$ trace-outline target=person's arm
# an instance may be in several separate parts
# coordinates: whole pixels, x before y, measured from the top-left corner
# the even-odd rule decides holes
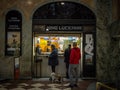
[[[53,50],[55,51],[52,51],[49,57],[52,58],[54,58],[58,56],[58,54],[57,50]]]

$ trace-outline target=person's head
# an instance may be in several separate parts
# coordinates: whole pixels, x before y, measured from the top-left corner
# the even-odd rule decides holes
[[[68,48],[71,48],[71,44],[70,45],[69,43]]]
[[[77,42],[73,42],[73,47],[77,47]]]
[[[55,45],[52,44],[51,47],[52,50],[55,49]]]
[[[40,47],[38,44],[37,47]]]
[[[38,44],[37,47],[40,47]]]

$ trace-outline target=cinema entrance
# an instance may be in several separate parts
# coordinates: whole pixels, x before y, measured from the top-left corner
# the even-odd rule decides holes
[[[67,48],[68,44],[72,44],[73,42],[77,42],[78,46],[81,50],[82,57],[80,62],[79,75],[80,77],[85,78],[89,78],[87,77],[94,78],[95,78],[96,74],[96,57],[95,53],[96,49],[95,45],[96,35],[95,29],[96,21],[94,13],[88,8],[81,4],[67,1],[63,2],[59,1],[60,2],[54,2],[46,4],[41,7],[40,7],[34,12],[32,20],[32,27],[33,45],[32,72],[33,77],[37,78],[37,77],[41,78],[48,77],[50,76],[51,70],[50,66],[48,66],[48,57],[51,51],[50,45],[53,44],[55,45],[58,50],[58,54],[59,64],[56,69],[57,73],[60,73],[64,78],[66,71],[65,71],[64,54],[64,50]],[[39,46],[40,48],[39,60],[37,62],[36,59],[36,53],[35,55],[36,47]]]

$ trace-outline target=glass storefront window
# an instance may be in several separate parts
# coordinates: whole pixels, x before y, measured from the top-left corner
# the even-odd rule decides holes
[[[72,45],[73,42],[78,42],[79,45],[80,41],[80,37],[74,36],[66,36],[68,37],[64,36],[39,36],[35,37],[35,49],[38,45],[40,47],[41,53],[42,54],[46,54],[50,52],[51,52],[51,46],[50,48],[51,44],[54,44],[58,50],[59,52],[59,54],[63,54],[65,49],[69,46],[67,45],[70,44]]]

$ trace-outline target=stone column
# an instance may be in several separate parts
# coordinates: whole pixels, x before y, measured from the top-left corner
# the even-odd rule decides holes
[[[22,34],[22,57],[20,59],[20,78],[24,79],[28,79],[27,78],[29,79],[32,78],[31,69],[31,64],[32,60],[31,62],[32,58],[32,20],[31,19],[27,19],[27,21],[24,17],[22,27],[23,27]]]
[[[111,12],[112,14],[111,9],[111,0],[97,0],[96,2],[96,6],[97,22],[96,28],[97,32],[97,45],[96,43],[97,47],[97,62],[96,60],[97,66],[97,77],[98,81],[109,81],[111,77],[110,76],[110,61],[111,61],[109,52],[110,46],[110,37],[108,27],[111,22],[112,18],[111,17]]]

